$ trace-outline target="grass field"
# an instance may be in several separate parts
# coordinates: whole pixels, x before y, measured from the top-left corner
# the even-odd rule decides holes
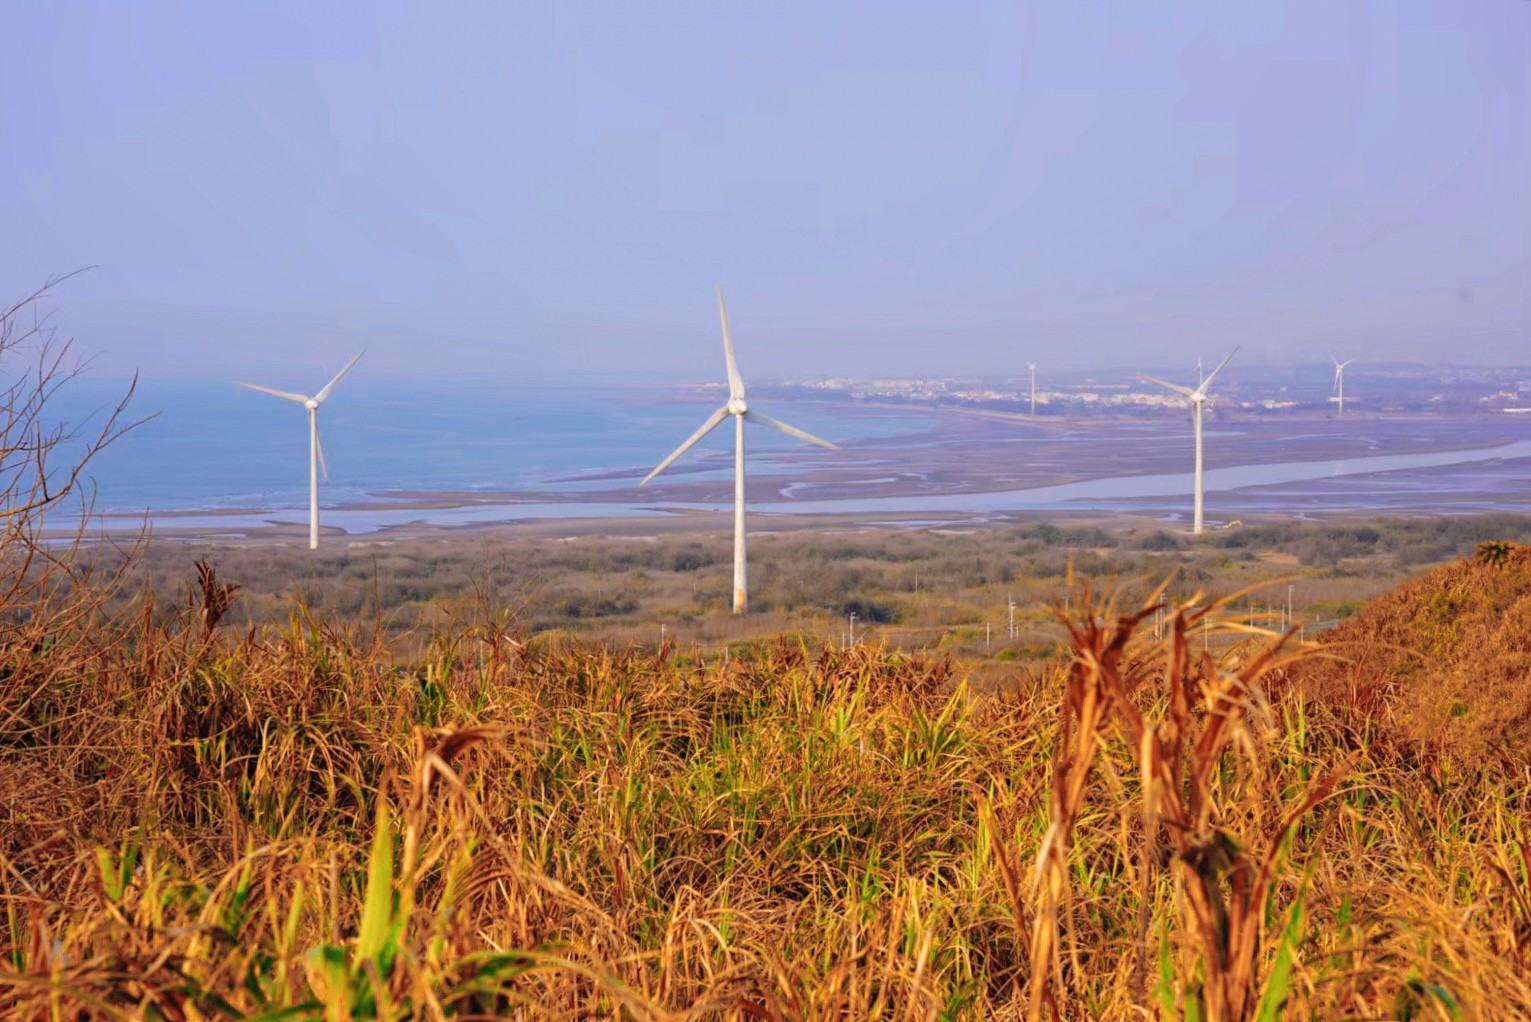
[[[756,535],[751,542],[751,615],[742,621],[729,614],[731,551],[729,536],[704,533],[658,537],[516,538],[513,534],[322,548],[316,552],[263,542],[249,545],[157,541],[143,552],[126,582],[121,605],[148,590],[172,604],[182,598],[196,559],[207,559],[243,588],[228,620],[234,624],[284,622],[298,599],[328,619],[376,622],[394,632],[493,609],[510,611],[512,624],[528,632],[548,631],[623,644],[656,645],[662,634],[683,646],[714,650],[723,643],[790,633],[839,644],[854,612],[858,634],[908,650],[936,647],[973,658],[1053,648],[1063,636],[1045,607],[1062,592],[1070,565],[1099,585],[1147,591],[1171,570],[1177,572],[1173,595],[1231,592],[1262,581],[1288,580],[1297,621],[1330,623],[1422,567],[1462,556],[1487,539],[1531,540],[1531,517],[1505,515],[1450,519],[1388,519],[1355,523],[1260,525],[1210,534],[1193,543],[1188,536],[1138,524],[1102,526],[1028,524],[969,530],[815,531]],[[1258,608],[1286,603],[1285,583],[1250,597]],[[1009,642],[1009,599],[1017,601],[1017,639]]]
[[[394,650],[392,631],[294,609],[287,621],[246,630],[217,624],[226,594],[207,577],[182,611],[108,618],[81,588],[42,591],[8,618],[0,658],[0,1016],[26,1018],[1074,1018],[1531,1018],[1531,775],[1524,754],[1463,760],[1400,733],[1375,699],[1347,695],[1343,672],[1317,687],[1301,682],[1267,637],[1240,633],[1242,614],[1218,614],[1218,658],[1200,653],[1195,604],[1163,642],[1074,589],[1068,657],[1016,670],[988,696],[973,693],[963,660],[863,645],[844,650],[787,639],[736,645],[728,661],[553,635],[515,641],[502,617],[456,618]]]

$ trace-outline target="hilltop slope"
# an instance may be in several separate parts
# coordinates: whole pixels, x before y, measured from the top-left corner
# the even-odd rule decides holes
[[[1500,559],[1471,558],[1432,570],[1369,602],[1357,615],[1324,635],[1321,645],[1341,659],[1313,661],[1304,666],[1302,681],[1317,692],[1344,699],[1391,722],[1409,740],[1450,754],[1455,760],[1521,758],[1531,746],[1531,548],[1500,545]]]

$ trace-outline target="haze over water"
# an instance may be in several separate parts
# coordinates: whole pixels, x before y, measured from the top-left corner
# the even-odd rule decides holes
[[[362,501],[381,491],[450,491],[601,488],[600,481],[559,482],[597,473],[651,468],[722,400],[721,392],[639,388],[443,386],[412,387],[367,380],[361,364],[320,410],[321,435],[331,476],[320,497],[325,506]],[[127,434],[91,465],[99,496],[98,509],[107,512],[306,508],[308,479],[307,427],[302,408],[222,382],[170,381],[145,381],[131,407],[133,414],[158,416]],[[918,433],[929,428],[930,416],[914,411],[904,414],[791,402],[793,421],[840,441]],[[60,411],[77,418],[99,409],[120,392],[92,380],[70,393]],[[752,466],[770,473],[773,453],[786,452],[797,443],[762,430],[751,430]],[[720,431],[696,456],[731,451],[732,435]],[[278,390],[299,384],[277,380]]]
[[[332,478],[320,491],[325,524],[358,533],[413,522],[453,525],[547,517],[626,517],[660,508],[712,510],[729,500],[732,432],[722,429],[642,497],[630,488],[722,399],[722,388],[408,387],[358,374],[347,378],[320,412],[320,425]],[[1120,510],[1180,515],[1190,492],[1188,429],[1177,413],[1122,419],[1094,414],[1028,422],[955,410],[764,398],[757,405],[845,445],[840,453],[821,452],[758,428],[750,431],[752,500],[756,512],[856,515],[988,515],[1030,511]],[[1443,485],[1454,508],[1511,509],[1525,504],[1531,420],[1523,416],[1375,417],[1363,412],[1341,421],[1308,415],[1287,419],[1211,418],[1208,489],[1214,514],[1442,510]],[[149,513],[158,524],[198,528],[304,519],[307,499],[307,428],[300,408],[226,383],[150,380],[141,387],[132,410],[159,415],[124,436],[92,465],[99,510],[118,517]],[[89,379],[69,393],[65,411],[79,417],[105,406],[116,391]]]

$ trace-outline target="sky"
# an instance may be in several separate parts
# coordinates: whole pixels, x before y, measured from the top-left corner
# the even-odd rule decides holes
[[[1030,360],[1058,368],[1188,365],[1241,344],[1248,363],[1327,361],[1329,351],[1360,360],[1531,363],[1531,4],[1522,0],[1285,0],[1269,4],[1052,2],[516,3],[92,3],[10,0],[0,85],[0,300],[18,297],[51,275],[93,266],[52,293],[57,324],[98,360],[98,372],[317,386],[361,346],[374,375],[438,380],[639,382],[722,378],[713,284],[723,285],[746,376],[1010,374]]]

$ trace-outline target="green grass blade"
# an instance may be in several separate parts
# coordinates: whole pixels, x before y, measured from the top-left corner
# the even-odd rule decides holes
[[[1299,892],[1290,910],[1273,965],[1256,1012],[1257,1022],[1276,1022],[1292,990],[1292,971],[1297,949],[1303,934],[1303,911],[1306,890],[1305,886]]]
[[[393,880],[394,856],[392,833],[387,805],[380,797],[375,834],[368,862],[368,876],[356,947],[355,964],[371,959],[385,965],[384,958],[391,958],[389,945],[396,931],[393,924],[394,904]]]

